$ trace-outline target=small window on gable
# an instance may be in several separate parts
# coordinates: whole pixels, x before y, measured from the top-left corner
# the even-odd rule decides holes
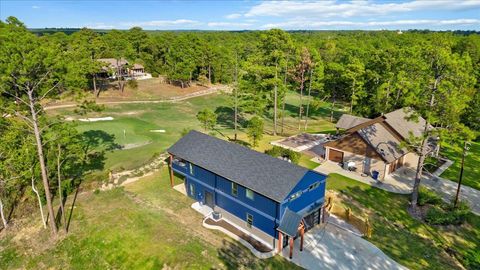
[[[232,183],[231,188],[231,194],[236,197],[237,195],[238,197],[238,187],[237,183],[232,182],[231,185]]]
[[[320,183],[321,182],[316,182],[310,185],[308,190],[310,191],[315,189],[319,187]]]
[[[191,175],[194,175],[193,165],[190,163],[189,164],[189,171]]]
[[[248,189],[246,189],[246,197],[250,199],[250,200],[254,200],[254,192],[252,190]]]
[[[302,195],[302,191],[299,191],[293,194],[289,197],[289,200],[292,201],[296,199]]]
[[[185,161],[182,159],[178,158],[174,158],[173,160],[173,164],[174,163],[181,167],[185,167],[186,165]]]
[[[253,223],[253,215],[247,213],[247,217],[246,219],[247,225],[250,229],[252,227]]]

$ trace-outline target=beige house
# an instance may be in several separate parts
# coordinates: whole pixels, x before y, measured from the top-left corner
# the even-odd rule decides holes
[[[408,119],[413,113],[412,109],[404,108],[389,113],[374,119],[363,118],[345,114],[338,120],[336,128],[346,130],[338,139],[325,143],[325,159],[344,164],[346,166],[354,164],[357,172],[372,175],[374,171],[378,172],[378,179],[383,180],[385,176],[393,172],[402,166],[417,169],[418,155],[413,152],[408,150],[402,143],[412,135],[419,138],[424,132],[426,122],[423,118],[419,117],[415,120]]]
[[[106,65],[102,67],[102,72],[100,72],[105,74],[104,78],[105,77],[109,77],[116,78],[116,77],[120,71],[121,76],[132,78],[142,77],[146,75],[146,73],[143,65],[136,63],[132,65],[125,59],[106,58],[102,58],[97,60],[102,63]],[[108,75],[110,71],[111,75]]]

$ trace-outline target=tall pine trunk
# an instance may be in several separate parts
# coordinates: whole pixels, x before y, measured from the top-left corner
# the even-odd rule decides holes
[[[353,104],[355,96],[355,80],[353,80],[352,94],[351,97],[350,112],[351,115],[353,111]]]
[[[303,109],[303,97],[304,79],[304,71],[302,70],[301,76],[300,93],[300,98],[299,113],[298,126],[298,130],[302,129],[301,128],[302,113]]]
[[[37,116],[37,112],[34,103],[33,90],[28,90],[27,92],[29,100],[30,110],[32,118],[32,123],[36,142],[37,150],[41,172],[42,179],[44,188],[47,205],[48,212],[51,220],[49,223],[53,234],[56,235],[57,233],[57,229],[56,225],[54,221],[54,214],[51,195],[50,190],[47,170],[44,157],[42,140],[41,136],[41,132],[38,124],[39,122]]]
[[[288,57],[287,55],[287,60],[285,65],[285,69],[284,86],[285,92],[283,96],[282,103],[282,111],[281,128],[281,134],[284,135],[284,126],[285,112],[285,108],[287,92],[287,85],[288,67]]]
[[[314,68],[310,69],[310,79],[308,93],[307,105],[305,117],[305,121],[304,130],[306,131],[308,127],[309,108],[310,106],[311,91],[312,81],[313,69]]]
[[[35,193],[38,200],[39,208],[42,221],[43,227],[46,228],[46,222],[43,210],[42,201],[41,203],[41,198],[38,191],[35,187],[34,178],[34,177],[32,174],[31,183],[33,192]],[[51,221],[50,223],[52,223]]]
[[[334,109],[336,101],[336,99],[334,95],[333,97],[330,113],[330,122],[333,123],[334,117]]]
[[[275,78],[274,95],[274,126],[273,135],[276,136],[277,134],[277,92],[278,94],[277,87],[277,70],[278,66],[276,63],[275,70]]]
[[[96,99],[99,95],[99,89],[97,89],[96,78],[96,74],[93,74],[92,81],[93,82],[94,94],[94,95]]]
[[[2,200],[0,197],[0,214],[4,228],[5,230],[8,226],[7,222],[6,220],[4,212],[4,205]]]
[[[60,161],[62,153],[60,143],[58,146],[57,166],[58,189],[61,213],[62,220],[65,231],[66,231],[66,219],[64,205],[63,197],[63,193],[61,181],[61,166],[62,162]]]
[[[234,136],[234,140],[237,141],[237,137],[238,115],[238,54],[236,54],[235,64],[234,79],[234,104],[234,131],[235,129]]]
[[[211,83],[211,66],[209,63],[208,68],[208,79],[210,85]]]
[[[427,116],[425,123],[424,131],[423,136],[419,158],[416,171],[414,184],[412,192],[411,201],[412,210],[416,213],[417,208],[419,188],[420,186],[421,178],[423,171],[424,161],[425,161],[428,149],[428,130],[429,122]],[[431,110],[433,107],[435,98],[435,94],[437,90],[438,84],[440,80],[440,76],[436,76],[429,103],[429,109]]]

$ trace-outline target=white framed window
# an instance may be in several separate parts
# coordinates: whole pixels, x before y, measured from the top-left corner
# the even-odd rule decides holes
[[[246,197],[250,199],[250,200],[254,200],[254,192],[251,190],[247,188],[246,191]]]
[[[253,223],[253,215],[252,215],[248,213],[247,212],[246,223],[247,221],[247,225],[250,229],[252,227]]]
[[[299,191],[293,194],[289,197],[289,200],[292,201],[296,199],[302,195],[302,191]]]
[[[190,195],[193,196],[194,196],[195,192],[195,186],[191,183],[190,182],[189,187]]]
[[[321,182],[316,182],[310,185],[308,190],[310,191],[315,189],[319,187],[320,183]]]
[[[190,162],[189,165],[189,171],[191,175],[194,175],[194,171],[193,166]]]
[[[231,184],[231,194],[236,197],[238,196],[238,184],[233,182]]]

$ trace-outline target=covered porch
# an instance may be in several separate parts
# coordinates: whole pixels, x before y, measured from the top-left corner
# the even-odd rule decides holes
[[[295,242],[299,242],[298,245],[300,253],[303,251],[305,234],[307,231],[314,228],[316,224],[320,224],[325,222],[324,218],[325,216],[324,210],[326,211],[325,207],[321,207],[321,208],[305,216],[295,212],[287,208],[283,216],[277,229],[278,235],[278,239],[277,250],[280,255],[284,252],[284,248],[288,246],[289,253],[288,257],[292,260]],[[311,219],[317,219],[316,221]]]

